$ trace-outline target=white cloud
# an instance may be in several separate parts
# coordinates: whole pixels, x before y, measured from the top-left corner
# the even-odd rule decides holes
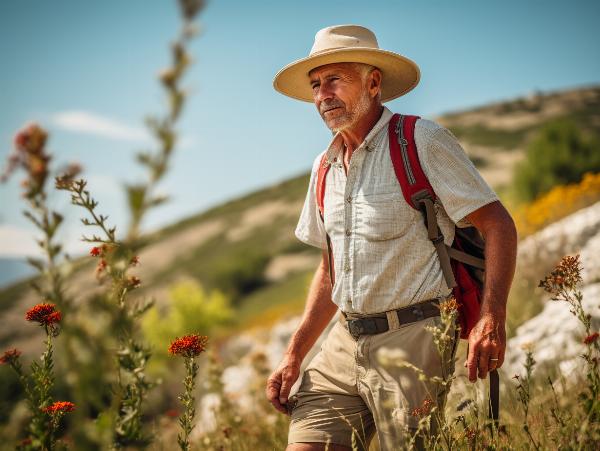
[[[150,140],[150,136],[144,129],[127,125],[108,117],[101,116],[92,112],[84,111],[70,110],[56,113],[52,115],[52,123],[56,126],[62,129],[74,132],[85,133],[99,136],[115,140],[134,142],[142,142]]]
[[[51,115],[51,121],[53,125],[61,129],[77,133],[84,133],[98,136],[113,140],[131,142],[149,142],[153,139],[148,131],[140,127],[133,127],[112,118],[99,115],[93,112],[78,110],[69,110],[55,113]],[[178,146],[179,150],[188,150],[197,146],[197,140],[192,136],[184,135],[179,137]]]
[[[37,244],[34,238],[35,230],[28,230],[11,225],[5,224],[0,225],[0,257],[12,257],[19,258],[27,256],[34,256],[38,257],[42,255],[41,249]]]
[[[8,224],[2,224],[0,227],[0,257],[15,258],[35,257],[40,258],[46,256],[38,245],[36,240],[42,239],[42,234],[39,230],[26,228]],[[63,245],[63,251],[65,251],[71,256],[87,253],[91,244],[81,241],[78,236],[71,236],[67,240],[53,240],[54,245],[60,243]]]

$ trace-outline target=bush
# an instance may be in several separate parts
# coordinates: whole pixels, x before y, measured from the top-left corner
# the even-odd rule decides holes
[[[526,157],[516,168],[514,183],[518,196],[522,201],[529,202],[548,192],[555,186],[578,182],[586,172],[600,172],[600,143],[597,137],[588,137],[583,134],[574,121],[565,119],[550,122],[543,127],[535,139],[531,142],[526,151]]]
[[[541,196],[532,203],[521,206],[515,214],[515,218],[520,236],[524,236],[534,233],[542,228],[567,216],[578,210],[589,206],[600,201],[600,173],[586,173],[581,182],[567,185],[562,185],[554,187],[547,193]]]
[[[186,281],[175,284],[169,291],[170,305],[163,310],[156,306],[152,307],[145,315],[142,321],[142,329],[146,338],[153,346],[155,354],[152,360],[153,369],[156,370],[160,366],[163,370],[167,367],[163,365],[168,356],[167,349],[173,338],[191,333],[199,333],[203,335],[209,335],[214,328],[230,321],[233,313],[229,305],[229,301],[224,294],[214,289],[208,294],[200,284],[194,281]]]
[[[239,249],[232,252],[223,259],[219,259],[214,262],[214,273],[211,279],[213,284],[231,298],[233,305],[238,305],[241,298],[247,295],[266,284],[264,273],[266,267],[270,259],[268,255],[261,250],[245,249]]]

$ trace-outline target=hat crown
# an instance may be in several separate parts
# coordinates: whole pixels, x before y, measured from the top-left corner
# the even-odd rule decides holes
[[[338,25],[324,28],[318,31],[315,36],[315,40],[309,55],[313,55],[330,50],[344,48],[379,48],[375,34],[368,28],[356,25]]]

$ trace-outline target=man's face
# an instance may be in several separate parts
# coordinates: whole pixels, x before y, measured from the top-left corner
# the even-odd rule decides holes
[[[336,132],[352,126],[368,111],[372,101],[368,91],[366,82],[362,80],[361,71],[351,63],[334,63],[314,68],[309,75],[315,105],[328,128]]]

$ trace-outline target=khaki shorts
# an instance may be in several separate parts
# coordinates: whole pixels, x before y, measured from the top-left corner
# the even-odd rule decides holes
[[[353,441],[358,449],[367,450],[376,431],[381,450],[396,450],[403,443],[407,443],[407,433],[413,433],[419,422],[419,408],[423,408],[425,399],[435,402],[442,412],[448,390],[435,383],[422,381],[413,369],[392,364],[382,365],[377,357],[379,349],[390,357],[399,357],[421,369],[429,376],[451,376],[454,372],[454,359],[458,340],[455,325],[451,329],[447,353],[442,359],[434,343],[433,334],[424,326],[441,326],[441,320],[438,316],[403,325],[398,328],[374,335],[364,335],[355,340],[349,333],[345,319],[340,314],[340,320],[333,326],[318,352],[304,371],[297,393],[289,398],[292,406],[288,443],[303,442],[316,442],[345,445],[352,448]],[[437,427],[432,415],[432,429]]]

